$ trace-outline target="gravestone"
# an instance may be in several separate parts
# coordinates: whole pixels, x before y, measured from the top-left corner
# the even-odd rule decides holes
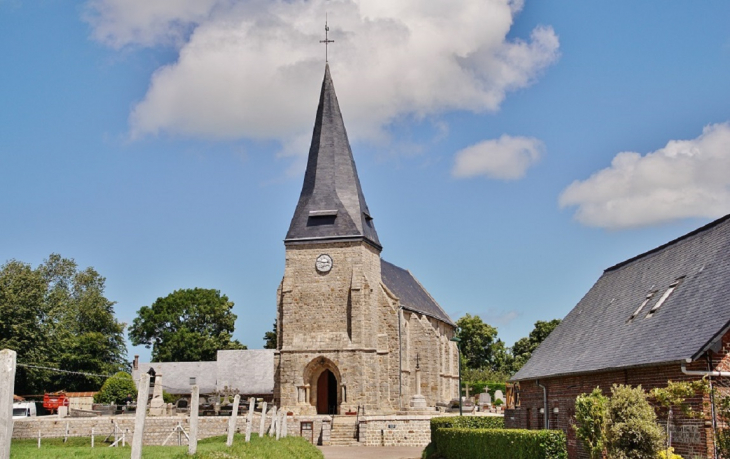
[[[495,393],[495,401],[499,399],[500,400],[504,403],[506,401],[503,392],[500,390],[496,390]]]
[[[485,405],[490,405],[492,402],[491,397],[489,393],[485,392],[486,393],[479,394],[479,402],[478,402],[480,406]]]

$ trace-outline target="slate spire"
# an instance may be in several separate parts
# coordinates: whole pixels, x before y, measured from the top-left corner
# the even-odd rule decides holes
[[[381,250],[381,246],[361,188],[354,161],[329,69],[328,63],[325,70],[302,191],[285,240],[286,244],[296,243],[327,242],[339,240],[364,240]]]

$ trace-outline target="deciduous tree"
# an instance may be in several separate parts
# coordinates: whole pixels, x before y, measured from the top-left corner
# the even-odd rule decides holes
[[[492,368],[494,361],[494,353],[493,347],[497,341],[497,328],[485,323],[478,315],[472,316],[468,313],[455,323],[459,329],[458,335],[460,339],[459,348],[468,368]]]
[[[263,349],[277,349],[277,321],[275,320],[273,324],[273,330],[265,332],[264,339],[265,344]]]
[[[105,279],[91,267],[81,271],[74,260],[53,254],[35,269],[28,264],[15,260],[8,261],[0,270],[0,348],[10,348],[18,351],[18,361],[22,364],[57,368],[78,373],[111,374],[126,368],[126,349],[123,336],[124,324],[117,321],[114,314],[114,303],[104,296]],[[61,389],[72,391],[97,390],[100,384],[99,378],[69,373],[56,373],[46,370],[20,365],[16,377],[16,392],[29,394]]]
[[[532,354],[537,348],[560,323],[561,319],[554,319],[550,321],[536,321],[534,327],[528,337],[520,338],[512,347],[512,356],[513,358],[511,372],[516,373],[530,358]]]
[[[194,288],[177,290],[163,298],[159,298],[150,306],[142,306],[129,329],[129,339],[135,345],[144,345],[148,348],[152,347],[152,361],[215,361],[217,350],[246,349],[239,341],[232,338],[236,316],[231,310],[235,304],[217,290],[211,289]]]

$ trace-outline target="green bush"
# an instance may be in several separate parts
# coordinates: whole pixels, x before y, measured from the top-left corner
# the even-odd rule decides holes
[[[439,428],[432,432],[433,441],[437,453],[447,459],[567,459],[566,437],[563,431],[559,430],[486,429],[455,428]]]
[[[592,459],[602,459],[605,447],[606,431],[608,420],[608,397],[603,395],[601,389],[597,387],[593,390],[591,394],[581,394],[576,398],[575,407],[575,414],[576,424],[572,425],[575,430],[577,438],[582,442],[585,450],[588,451]]]
[[[94,403],[113,404],[121,404],[129,393],[135,401],[137,389],[131,375],[125,372],[119,372],[106,380],[99,391],[94,397]]]
[[[430,419],[431,433],[431,439],[434,443],[434,432],[439,429],[444,428],[450,428],[454,427],[472,429],[504,429],[504,418],[496,416],[446,416],[444,417],[435,417]]]
[[[662,429],[656,423],[656,415],[654,410],[647,400],[647,395],[640,386],[634,387],[614,384],[612,388],[612,394],[608,402],[608,424],[606,432],[606,444],[609,457],[613,459],[655,459],[663,447],[664,435]]]

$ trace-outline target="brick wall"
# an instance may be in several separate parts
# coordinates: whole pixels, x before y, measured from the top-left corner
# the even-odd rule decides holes
[[[697,376],[689,376],[682,373],[679,363],[638,368],[630,368],[589,374],[541,379],[538,381],[547,389],[548,428],[565,430],[568,441],[569,459],[588,458],[579,441],[572,426],[575,422],[575,400],[578,395],[591,392],[595,387],[600,387],[604,394],[609,394],[612,384],[639,385],[648,391],[656,387],[666,387],[668,381],[685,381],[701,379]],[[675,412],[675,417],[672,443],[676,453],[687,459],[713,457],[713,433],[710,414],[709,395],[693,397],[687,401],[692,407],[693,411],[706,413],[704,418],[687,418],[680,412]],[[508,428],[517,428],[540,429],[544,428],[544,415],[539,412],[544,406],[542,388],[538,386],[536,380],[520,381],[520,406],[505,412],[505,423]],[[721,353],[712,353],[713,368],[728,364],[727,351],[730,346],[723,346]],[[707,370],[707,363],[703,358],[686,366],[691,370]]]

